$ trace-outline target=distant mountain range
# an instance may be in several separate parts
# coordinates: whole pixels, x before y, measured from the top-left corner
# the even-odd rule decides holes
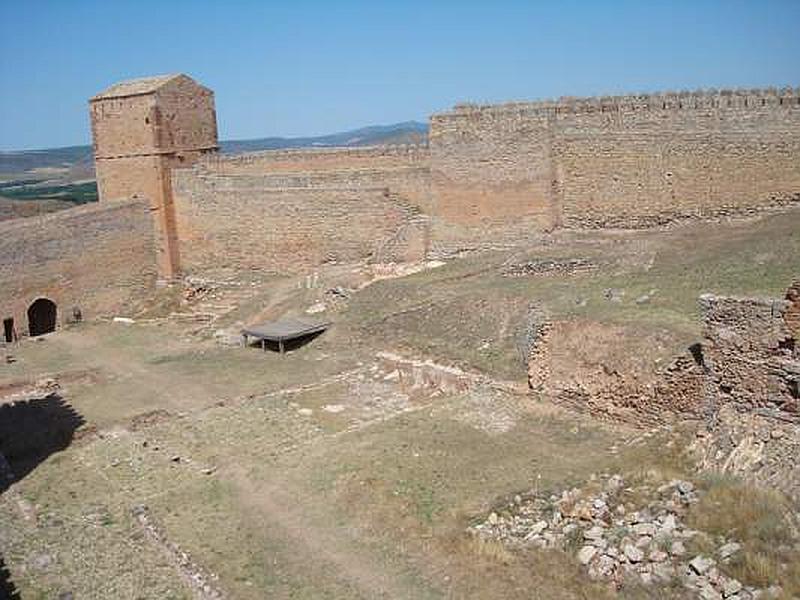
[[[293,138],[275,137],[246,140],[233,140],[220,142],[222,152],[230,154],[290,148],[333,147],[340,146],[362,146],[392,144],[415,143],[424,142],[427,138],[428,128],[427,124],[414,121],[408,121],[396,124],[371,126],[344,132],[315,137],[301,137]]]
[[[345,146],[361,146],[391,144],[416,143],[424,142],[427,137],[428,128],[427,124],[414,121],[409,121],[395,124],[371,126],[344,132],[314,137],[299,137],[295,138],[273,137],[255,139],[220,141],[222,153],[231,154],[288,148],[303,148]],[[71,146],[50,149],[19,151],[0,151],[0,175],[21,175],[34,169],[51,168],[65,170],[73,174],[69,179],[76,179],[93,176],[91,146]]]

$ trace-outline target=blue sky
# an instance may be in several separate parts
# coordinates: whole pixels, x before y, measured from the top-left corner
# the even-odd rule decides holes
[[[551,1],[349,1],[345,0],[273,2],[182,0],[0,0],[0,149],[38,148],[88,143],[87,98],[119,79],[183,71],[215,90],[221,139],[324,134],[371,124],[423,119],[460,101],[498,101],[675,89],[800,85],[800,0]]]

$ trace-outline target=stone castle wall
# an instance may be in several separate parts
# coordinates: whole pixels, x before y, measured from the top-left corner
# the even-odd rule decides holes
[[[319,190],[326,188],[342,189],[388,188],[427,214],[434,212],[430,186],[430,175],[427,146],[399,145],[395,146],[299,150],[286,150],[233,156],[211,155],[200,161],[195,170],[196,177],[205,179],[212,188],[224,189],[227,185],[238,188],[287,189],[311,188]]]
[[[344,180],[339,188],[330,184],[315,186],[306,181],[270,180],[270,176],[256,176],[255,180],[245,175],[232,177],[198,176],[197,170],[175,170],[173,174],[181,251],[185,271],[190,274],[208,273],[217,269],[251,269],[275,272],[301,272],[315,265],[334,262],[354,262],[372,258],[411,227],[419,213],[418,209],[384,187],[357,186]],[[418,237],[412,236],[416,245],[416,259],[424,258],[425,248],[419,246]],[[290,183],[298,184],[293,187],[283,187]]]
[[[168,273],[181,259],[187,272],[213,268],[213,263],[290,272],[330,260],[416,256],[421,252],[443,255],[460,249],[513,244],[556,227],[637,227],[657,225],[677,219],[746,213],[800,200],[800,90],[683,93],[478,106],[464,105],[431,117],[428,145],[280,150],[229,157],[209,153],[217,144],[212,92],[181,75],[142,95],[94,99],[92,106],[99,181],[102,197],[147,197],[155,220],[155,240],[160,273]]]
[[[664,224],[675,220],[750,213],[800,200],[800,90],[760,90],[629,96],[481,106],[465,105],[431,117],[428,146],[301,149],[262,152],[233,157],[205,156],[189,174],[181,173],[182,181],[199,180],[189,186],[210,196],[225,191],[296,192],[320,198],[330,189],[329,203],[338,201],[340,190],[386,189],[429,217],[426,248],[433,254],[448,254],[462,249],[515,245],[540,232],[558,228],[610,227],[637,228]]]
[[[0,318],[14,317],[16,330],[21,334],[27,333],[27,308],[36,298],[45,297],[57,303],[60,322],[69,315],[72,307],[79,307],[84,317],[90,318],[124,309],[147,297],[155,284],[156,274],[152,226],[147,204],[142,201],[126,201],[95,205],[87,205],[41,216],[0,223],[0,280],[4,283],[0,289]]]
[[[529,222],[532,227],[635,227],[655,225],[677,219],[755,210],[800,199],[800,90],[667,94],[483,106],[466,105],[431,117],[430,146],[433,189],[442,219],[469,222]]]
[[[231,156],[223,155],[208,156],[202,163],[210,172],[226,175],[258,175],[267,172],[313,172],[367,169],[378,170],[383,168],[390,169],[401,167],[428,167],[429,153],[427,145],[402,145],[291,149],[257,152]]]
[[[429,139],[431,162],[432,187],[437,200],[437,217],[444,221],[468,227],[475,226],[488,230],[509,224],[522,223],[534,231],[552,227],[556,220],[551,202],[553,173],[551,130],[548,115],[532,112],[508,111],[496,108],[473,108],[469,107],[431,117]]]
[[[703,295],[700,300],[705,332],[703,355],[708,374],[707,397],[712,407],[721,404],[730,404],[742,412],[757,411],[765,415],[776,414],[800,421],[800,344],[790,328],[786,317],[794,305],[788,300],[764,298],[740,298]]]

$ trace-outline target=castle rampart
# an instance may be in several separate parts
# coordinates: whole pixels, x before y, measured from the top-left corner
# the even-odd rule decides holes
[[[390,239],[412,220],[418,211],[385,188],[325,185],[321,187],[263,187],[259,184],[237,187],[238,178],[223,178],[218,187],[214,178],[201,178],[191,171],[179,171],[175,179],[176,206],[180,221],[181,253],[188,273],[208,273],[217,270],[255,270],[269,272],[297,273],[324,263],[342,263],[368,260]],[[426,249],[422,247],[415,258],[422,259]]]
[[[320,199],[330,190],[329,203],[338,202],[342,190],[384,189],[429,217],[429,249],[446,252],[457,248],[518,243],[536,233],[557,228],[648,227],[682,219],[751,213],[800,200],[800,89],[672,93],[487,105],[461,105],[430,118],[429,144],[346,148],[289,149],[232,156],[211,155],[202,158],[192,170],[180,173],[180,189],[192,191],[193,202],[215,203],[214,195],[291,192]],[[184,201],[179,209],[178,221],[183,220]]]
[[[83,206],[38,217],[33,217],[0,223],[0,278],[3,282],[0,298],[0,317],[14,320],[14,327],[20,336],[28,333],[27,310],[37,298],[47,298],[57,305],[59,323],[69,318],[73,307],[79,308],[84,316],[91,317],[123,309],[148,296],[156,281],[156,262],[154,250],[152,222],[146,201],[136,200]]]
[[[433,192],[443,219],[464,222],[477,221],[518,223],[523,218],[532,228],[579,227],[635,227],[655,225],[677,219],[748,210],[800,200],[800,89],[676,93],[489,105],[464,105],[431,117],[430,146]]]

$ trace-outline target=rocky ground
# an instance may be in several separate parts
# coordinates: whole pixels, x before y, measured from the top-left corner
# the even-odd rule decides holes
[[[516,495],[508,505],[490,513],[486,519],[470,528],[472,534],[481,538],[498,540],[512,548],[560,549],[573,554],[591,578],[607,581],[619,591],[633,581],[649,586],[655,584],[684,588],[686,593],[704,600],[730,599],[745,600],[780,597],[782,590],[777,586],[762,588],[747,586],[724,572],[743,547],[735,538],[718,537],[689,527],[686,517],[692,505],[698,501],[700,493],[692,481],[676,479],[657,487],[631,484],[618,474],[593,477],[583,488],[564,489],[560,494],[539,494],[535,490],[525,495]],[[699,546],[709,549],[702,553],[694,551]]]
[[[14,346],[0,365],[0,404],[30,406],[14,414],[50,414],[58,429],[25,419],[55,439],[44,451],[4,453],[16,478],[0,496],[0,592],[4,567],[24,598],[54,598],[70,592],[76,598],[371,598],[680,599],[690,597],[800,597],[800,537],[783,516],[799,512],[781,494],[746,481],[756,473],[769,473],[769,488],[780,482],[774,463],[796,450],[796,437],[773,425],[750,436],[749,424],[732,423],[731,444],[716,436],[680,438],[678,430],[649,435],[626,424],[573,412],[528,392],[524,357],[542,337],[543,314],[576,342],[554,351],[551,372],[601,383],[662,368],[698,339],[697,297],[706,291],[741,295],[782,293],[798,265],[800,211],[759,221],[705,224],[655,232],[563,232],[547,243],[520,250],[479,253],[407,269],[335,264],[295,278],[221,271],[142,301],[142,308],[69,327]],[[325,334],[283,355],[240,346],[240,325],[309,313],[335,322]],[[692,439],[711,470],[734,463],[723,483],[672,456]],[[28,395],[27,389],[54,378],[61,387]],[[584,372],[576,367],[576,352],[593,345]],[[640,412],[643,402],[637,396],[627,408]]]

